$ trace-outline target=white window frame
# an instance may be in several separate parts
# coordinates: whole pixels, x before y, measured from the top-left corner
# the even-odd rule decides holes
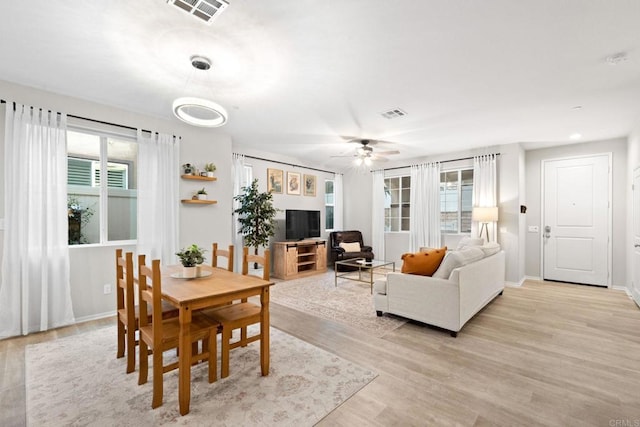
[[[68,194],[94,195],[98,193],[99,213],[99,242],[84,244],[79,244],[69,245],[69,248],[77,248],[107,246],[118,245],[133,245],[137,243],[137,239],[115,240],[108,240],[108,200],[109,198],[108,175],[106,180],[101,179],[99,187],[95,185],[94,165],[92,163],[91,172],[91,186],[83,186],[67,185]],[[67,131],[92,135],[98,137],[100,142],[100,160],[86,159],[93,163],[98,164],[101,171],[108,170],[109,164],[114,163],[108,161],[108,138],[116,139],[133,143],[137,143],[136,138],[128,135],[106,132],[69,125]],[[126,180],[126,192],[135,191],[137,196],[137,189],[128,189],[129,165],[115,162],[116,165],[127,165]],[[67,152],[67,159],[72,158],[78,159],[78,155]],[[125,189],[112,187],[110,191],[125,191]]]
[[[324,202],[325,210],[325,223],[325,227],[327,226],[326,222],[328,217],[327,212],[327,207],[333,207],[333,223],[331,228],[326,228],[325,228],[325,232],[330,232],[334,231],[335,223],[335,180],[333,179],[325,179],[325,204]],[[333,185],[333,193],[329,193],[333,195],[333,202],[328,204],[327,199],[326,186],[327,182],[331,182]]]
[[[403,205],[406,204],[409,206],[405,206],[410,210],[411,201],[407,202],[403,202],[402,194],[403,190],[407,190],[410,194],[411,182],[410,184],[411,176],[409,175],[398,175],[394,176],[387,176],[384,178],[385,188],[388,180],[395,179],[399,179],[399,215],[397,218],[399,222],[398,230],[386,230],[385,228],[385,233],[409,233],[411,228],[405,229],[407,230],[402,229],[402,223],[403,219],[407,219],[410,224],[410,212],[406,217],[402,215]],[[385,194],[385,225],[388,219],[387,212],[386,208],[390,208],[391,199],[390,201],[390,194]],[[402,182],[404,178],[409,178],[409,187],[402,187]]]
[[[458,203],[457,208],[457,226],[456,231],[448,231],[443,229],[442,227],[444,223],[442,220],[442,211],[441,214],[441,233],[449,235],[469,235],[471,231],[461,231],[462,225],[462,171],[473,171],[473,167],[461,167],[461,168],[442,170],[440,173],[440,186],[443,183],[442,176],[448,173],[457,172],[458,179],[457,180],[457,199]],[[441,201],[442,199],[442,192],[440,192]]]

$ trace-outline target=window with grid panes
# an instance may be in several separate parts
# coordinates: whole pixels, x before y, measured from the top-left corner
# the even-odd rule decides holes
[[[441,232],[446,233],[471,233],[471,227],[472,205],[473,183],[473,169],[461,169],[441,172],[440,179],[441,224]]]
[[[410,184],[411,180],[410,176],[395,177],[385,178],[384,182],[385,186],[385,232],[391,232],[410,231]]]

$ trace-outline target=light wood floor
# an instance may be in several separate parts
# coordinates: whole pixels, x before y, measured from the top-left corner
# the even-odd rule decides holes
[[[417,323],[409,323],[380,339],[366,336],[343,325],[304,314],[272,303],[272,325],[322,348],[375,370],[379,376],[320,422],[320,426],[414,426],[483,426],[494,425],[601,426],[640,425],[640,310],[623,292],[585,286],[530,281],[520,288],[509,288],[465,326],[456,339],[446,332]],[[35,335],[0,341],[0,426],[25,425],[24,345],[79,333],[113,323],[115,319],[104,319]]]

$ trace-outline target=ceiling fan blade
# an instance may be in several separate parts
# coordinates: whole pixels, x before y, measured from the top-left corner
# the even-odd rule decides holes
[[[400,154],[400,151],[396,150],[393,150],[389,151],[385,151],[377,152],[376,150],[376,154],[383,155],[383,156],[387,155],[391,155]]]

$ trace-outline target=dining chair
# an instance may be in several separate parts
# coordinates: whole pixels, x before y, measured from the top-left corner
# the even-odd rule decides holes
[[[177,369],[179,365],[177,360],[167,365],[163,363],[163,352],[172,349],[177,349],[179,345],[180,322],[178,318],[163,319],[161,309],[161,292],[162,287],[160,265],[160,260],[152,260],[151,267],[145,265],[145,255],[139,255],[138,259],[139,281],[140,321],[140,368],[138,384],[143,384],[147,382],[148,369],[148,354],[151,349],[153,360],[153,391],[152,408],[156,408],[162,405],[163,395],[163,374],[172,370]],[[208,360],[208,381],[211,383],[217,380],[217,348],[216,339],[219,323],[195,311],[192,315],[190,330],[193,352],[191,360],[192,365],[200,361]],[[198,352],[198,341],[202,341],[202,351]],[[148,321],[147,313],[151,314],[151,322]]]
[[[230,244],[227,250],[218,249],[218,244],[213,242],[212,249],[212,267],[218,267],[218,257],[223,257],[227,258],[227,271],[233,271],[234,267],[234,246]]]
[[[226,378],[229,374],[229,368],[230,350],[239,347],[244,347],[252,342],[260,340],[269,332],[261,329],[258,334],[248,337],[246,329],[249,325],[260,323],[261,319],[261,306],[247,301],[247,298],[238,303],[208,310],[205,312],[207,316],[222,324],[221,353],[221,377]],[[263,268],[263,272],[262,279],[269,280],[269,276],[270,254],[269,250],[265,250],[263,256],[251,255],[248,254],[248,247],[243,247],[243,275],[248,275],[248,263],[253,262],[260,264]],[[234,329],[241,329],[241,336],[239,341],[231,343],[232,333]],[[261,359],[266,356],[261,353]]]
[[[115,251],[116,257],[116,271],[117,327],[117,358],[124,357],[126,352],[127,360],[126,374],[135,371],[135,346],[139,344],[136,335],[139,324],[139,306],[135,304],[135,284],[133,260],[133,256],[132,252],[126,252],[123,258],[123,249],[119,248]],[[178,317],[179,313],[178,309],[167,303],[163,302],[161,306],[163,318],[167,318]]]

